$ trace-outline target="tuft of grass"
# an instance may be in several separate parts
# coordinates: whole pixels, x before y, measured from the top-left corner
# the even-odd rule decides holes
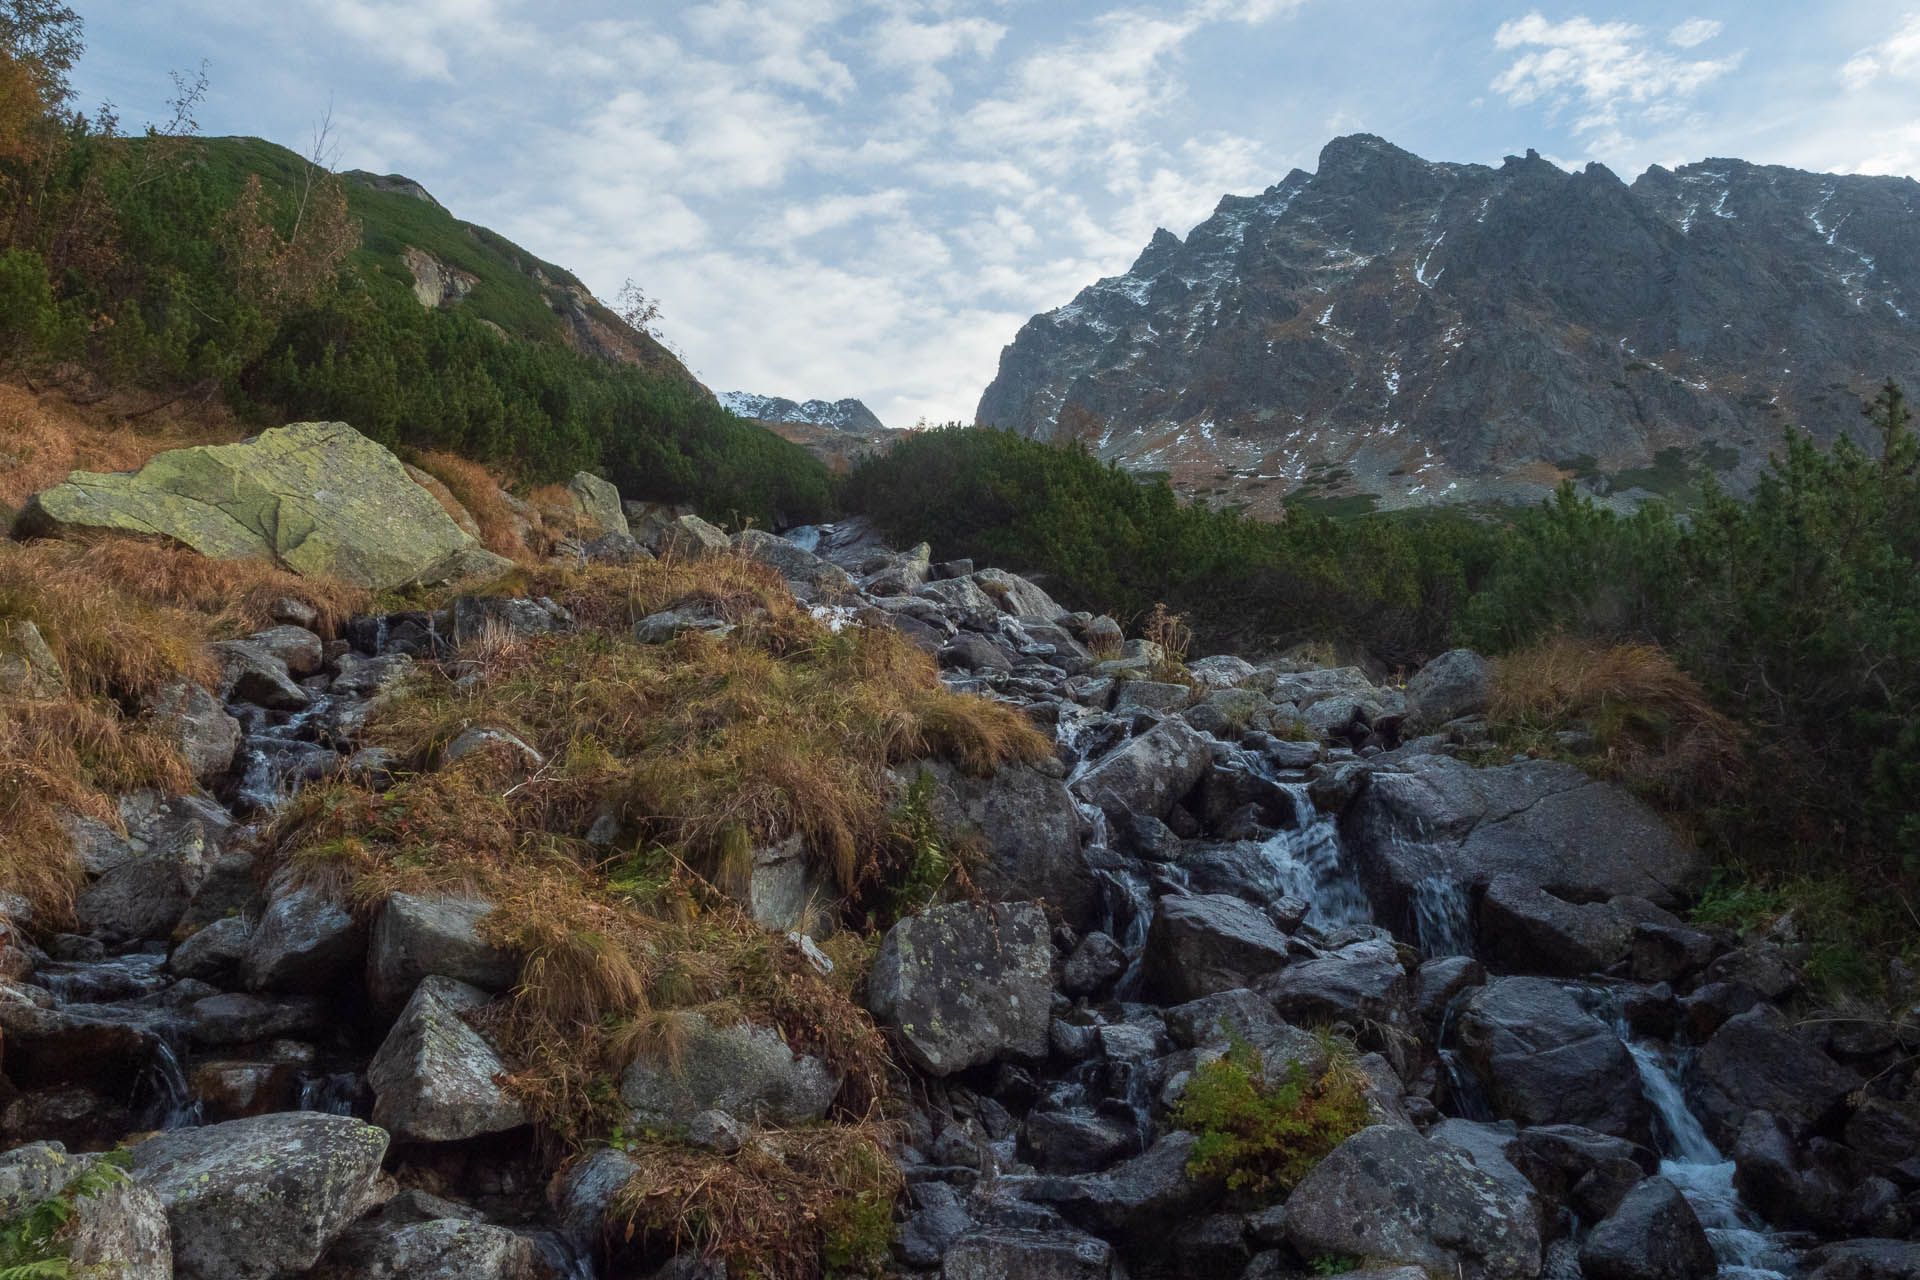
[[[55,393],[35,393],[19,386],[0,384],[0,502],[18,509],[28,496],[65,481],[73,470],[108,472],[136,470],[161,451],[194,445],[232,442],[242,434],[215,415],[204,421],[162,416],[127,417],[114,412],[114,403],[82,407]]]
[[[893,1235],[892,1210],[904,1186],[899,1171],[885,1152],[890,1135],[881,1123],[760,1131],[736,1155],[724,1156],[669,1142],[647,1142],[628,1149],[639,1168],[613,1201],[608,1221],[622,1223],[638,1250],[664,1254],[690,1252],[726,1262],[730,1273],[779,1280],[815,1280],[822,1276],[877,1276],[884,1272]]]
[[[531,563],[534,557],[520,535],[512,513],[504,499],[501,484],[479,464],[445,451],[418,451],[409,454],[409,460],[442,483],[480,528],[482,543],[488,550],[521,563]]]
[[[1733,721],[1713,707],[1697,682],[1660,649],[1641,644],[1604,645],[1588,640],[1557,635],[1496,662],[1488,719],[1507,747],[1566,755],[1554,735],[1567,731],[1585,736],[1586,747],[1570,752],[1589,770],[1617,780],[1666,808],[1679,809],[1711,803],[1731,792],[1744,776],[1743,733]]]
[[[1322,1037],[1330,1065],[1317,1079],[1310,1079],[1302,1062],[1291,1060],[1277,1082],[1270,1076],[1260,1051],[1235,1034],[1225,1055],[1199,1065],[1173,1112],[1173,1122],[1197,1134],[1186,1168],[1191,1178],[1223,1182],[1231,1194],[1262,1202],[1294,1188],[1327,1154],[1370,1122],[1366,1096],[1367,1078],[1358,1066],[1350,1047],[1328,1035]]]
[[[1173,681],[1185,675],[1185,659],[1191,648],[1193,634],[1183,615],[1170,613],[1163,603],[1156,603],[1142,623],[1142,637],[1159,648],[1161,656],[1152,669],[1154,680]]]

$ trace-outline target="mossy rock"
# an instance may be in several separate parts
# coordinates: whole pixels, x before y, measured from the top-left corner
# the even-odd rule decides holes
[[[396,456],[344,423],[296,423],[232,445],[203,446],[164,452],[131,473],[73,472],[65,483],[34,496],[21,521],[29,532],[45,534],[69,528],[107,529],[167,536],[214,558],[262,558],[297,573],[377,590],[503,571],[508,563],[479,547],[411,477]]]

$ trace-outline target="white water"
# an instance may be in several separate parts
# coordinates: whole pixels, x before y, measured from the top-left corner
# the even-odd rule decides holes
[[[1430,875],[1415,883],[1412,904],[1416,936],[1423,956],[1429,958],[1473,954],[1467,893],[1464,887],[1447,877]]]
[[[1680,1083],[1681,1065],[1674,1057],[1653,1045],[1632,1039],[1621,1025],[1620,1033],[1640,1073],[1644,1093],[1659,1118],[1663,1137],[1660,1173],[1679,1188],[1706,1230],[1720,1265],[1718,1275],[1723,1280],[1783,1280],[1793,1269],[1792,1258],[1767,1235],[1761,1222],[1743,1204],[1733,1184],[1734,1162],[1723,1157],[1686,1104]]]

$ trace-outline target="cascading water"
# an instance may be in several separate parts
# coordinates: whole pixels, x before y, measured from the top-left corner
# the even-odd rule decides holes
[[[1431,874],[1415,883],[1412,899],[1415,932],[1422,955],[1427,958],[1473,954],[1472,940],[1469,922],[1469,903],[1466,888],[1450,878]]]
[[[1733,1183],[1734,1163],[1722,1156],[1686,1103],[1680,1081],[1683,1065],[1678,1057],[1632,1037],[1622,1020],[1615,1024],[1639,1071],[1644,1093],[1660,1121],[1662,1144],[1661,1174],[1676,1185],[1696,1213],[1714,1248],[1721,1280],[1783,1280],[1794,1268],[1790,1255],[1765,1233],[1757,1218],[1742,1203]]]
[[[357,1077],[350,1071],[317,1075],[304,1075],[299,1079],[297,1109],[351,1117],[358,1084]]]
[[[1309,798],[1304,784],[1275,781],[1293,804],[1293,827],[1278,832],[1262,844],[1262,851],[1272,869],[1274,897],[1293,896],[1309,904],[1308,921],[1326,930],[1373,921],[1372,908],[1350,859],[1346,856],[1335,817],[1319,812]]]
[[[163,1035],[155,1039],[153,1055],[140,1081],[139,1092],[147,1098],[141,1110],[143,1128],[153,1130],[167,1130],[194,1127],[203,1123],[203,1104],[194,1094],[169,1037]]]

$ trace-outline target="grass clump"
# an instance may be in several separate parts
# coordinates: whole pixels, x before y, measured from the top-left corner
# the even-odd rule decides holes
[[[445,450],[410,451],[410,461],[442,483],[480,528],[481,541],[487,550],[522,563],[532,561],[532,552],[524,541],[498,481],[481,465]]]
[[[1533,750],[1552,755],[1570,754],[1591,771],[1623,782],[1644,796],[1671,809],[1711,803],[1732,789],[1744,777],[1743,734],[1736,724],[1712,705],[1698,683],[1661,650],[1645,644],[1606,644],[1565,636],[1555,636],[1497,660],[1488,717],[1507,750]],[[1560,747],[1559,733],[1573,735],[1574,747]]]
[[[1327,1037],[1328,1069],[1314,1080],[1298,1060],[1290,1061],[1278,1082],[1271,1078],[1260,1051],[1241,1037],[1232,1034],[1226,1054],[1200,1065],[1173,1111],[1173,1122],[1197,1134],[1187,1167],[1189,1177],[1223,1182],[1231,1195],[1262,1202],[1292,1189],[1330,1152],[1369,1123],[1365,1078],[1346,1047]]]

